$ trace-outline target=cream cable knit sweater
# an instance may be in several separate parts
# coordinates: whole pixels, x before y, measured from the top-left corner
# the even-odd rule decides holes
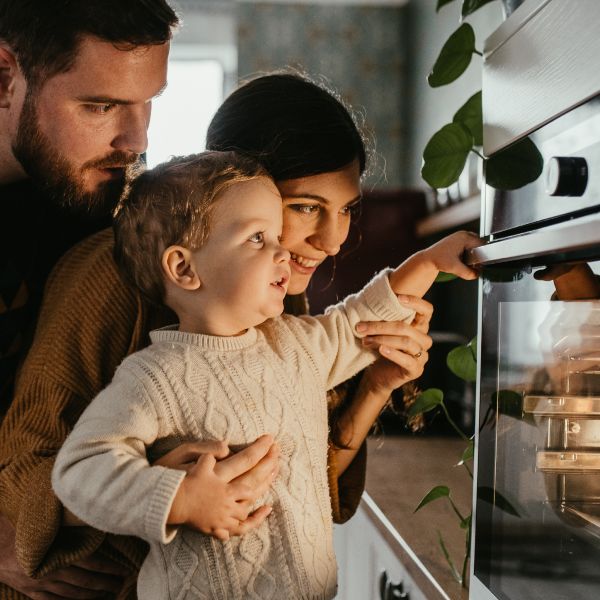
[[[363,348],[353,326],[360,320],[411,320],[414,314],[401,306],[391,288],[385,271],[358,293],[319,317],[296,317],[284,315],[236,337],[219,337],[181,332],[172,327],[152,332],[152,345],[124,359],[112,382],[85,411],[57,457],[52,481],[57,495],[73,513],[100,530],[142,537],[152,547],[137,580],[139,599],[330,599],[336,593],[336,565],[332,542],[332,522],[327,479],[327,413],[325,393],[372,362],[375,354]],[[149,466],[147,455],[159,456],[185,440],[228,439],[232,446],[244,446],[265,432],[273,435],[281,448],[280,471],[267,499],[275,510],[261,526],[242,537],[223,542],[183,527],[177,530],[165,524],[184,471]]]

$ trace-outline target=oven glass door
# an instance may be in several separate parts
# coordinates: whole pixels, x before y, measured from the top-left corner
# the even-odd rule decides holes
[[[496,598],[504,600],[595,600],[600,597],[600,298],[600,251],[587,262],[565,262],[565,256],[546,260],[546,266],[496,264],[482,269],[482,320],[480,347],[479,416],[474,557],[474,575]]]

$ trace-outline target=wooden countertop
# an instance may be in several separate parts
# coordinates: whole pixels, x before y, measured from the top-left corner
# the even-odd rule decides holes
[[[448,485],[454,503],[463,516],[469,515],[472,498],[472,482],[464,467],[453,467],[459,461],[466,444],[458,438],[434,437],[415,435],[374,437],[368,440],[368,458],[366,491],[408,547],[417,557],[431,577],[424,576],[421,565],[410,558],[411,553],[402,548],[402,544],[387,536],[415,581],[423,590],[429,598],[449,598],[453,600],[466,600],[469,592],[454,580],[439,544],[437,530],[441,532],[447,549],[456,568],[461,571],[465,548],[465,530],[460,528],[458,519],[446,498],[437,499],[414,514],[414,510],[428,490],[437,485]]]

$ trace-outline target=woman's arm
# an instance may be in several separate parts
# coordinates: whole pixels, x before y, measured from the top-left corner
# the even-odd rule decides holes
[[[368,322],[362,324],[363,346],[377,348],[382,357],[365,369],[355,393],[337,420],[336,427],[338,438],[333,448],[338,478],[341,477],[355,457],[373,424],[387,403],[392,392],[406,383],[414,380],[420,376],[428,359],[428,350],[432,344],[432,340],[427,334],[433,309],[430,303],[420,298],[406,297],[405,306],[415,311],[416,316],[411,325],[401,322]]]
[[[440,271],[456,274],[465,279],[473,279],[478,275],[461,261],[464,250],[480,245],[481,241],[476,235],[468,232],[457,232],[426,249],[413,255],[406,260],[389,275],[390,286],[395,293],[400,294],[399,299],[406,307],[415,309],[418,316],[413,327],[403,323],[373,323],[356,325],[359,333],[368,337],[362,339],[364,345],[376,349],[384,357],[390,359],[386,362],[379,361],[367,369],[351,403],[338,421],[339,447],[335,449],[338,477],[341,476],[358,451],[372,425],[387,402],[392,391],[403,384],[420,376],[427,358],[427,351],[431,346],[431,339],[426,334],[433,308],[420,299],[429,289]]]

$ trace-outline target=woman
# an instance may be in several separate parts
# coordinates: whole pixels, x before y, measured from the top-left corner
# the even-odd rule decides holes
[[[234,91],[218,109],[208,128],[206,149],[219,150],[235,150],[252,156],[262,163],[274,179],[283,199],[284,223],[281,244],[291,252],[292,275],[289,286],[286,311],[296,314],[307,312],[305,292],[316,269],[326,257],[336,255],[348,235],[352,215],[358,212],[361,199],[360,181],[368,166],[368,154],[365,141],[352,115],[332,93],[300,75],[282,72],[257,78]],[[433,307],[423,299],[414,298],[410,301],[418,316],[412,328],[403,323],[379,323],[365,324],[368,343],[378,348],[383,358],[365,371],[356,392],[344,402],[346,406],[333,412],[332,429],[342,434],[335,441],[338,448],[330,458],[330,476],[330,486],[333,491],[359,449],[355,441],[364,439],[367,431],[344,431],[356,410],[369,411],[363,422],[373,422],[387,402],[393,390],[421,375],[432,340],[426,335]],[[333,494],[335,520],[342,523],[354,514],[360,494],[345,495],[337,508]],[[364,485],[364,451],[343,482],[361,492]],[[343,389],[331,397],[346,395]]]
[[[14,400],[0,430],[0,503],[16,530],[16,553],[28,572],[39,577],[37,591],[52,592],[64,597],[86,587],[81,581],[82,574],[96,570],[94,558],[112,559],[118,564],[109,575],[131,573],[125,588],[134,590],[135,574],[145,553],[145,545],[133,539],[105,535],[90,528],[77,527],[51,491],[50,474],[56,453],[85,406],[110,380],[122,358],[148,344],[148,330],[171,322],[173,317],[149,305],[123,283],[112,258],[112,233],[107,230],[85,240],[60,261],[48,282],[35,339],[17,382]],[[222,144],[258,155],[277,181],[285,201],[285,244],[293,254],[292,311],[305,310],[303,293],[321,259],[336,254],[347,235],[352,211],[360,199],[360,178],[367,164],[364,144],[347,110],[329,93],[303,79],[292,76],[270,76],[242,88],[228,98],[213,120],[209,134],[209,146]],[[380,351],[388,357],[365,372],[358,390],[332,424],[341,427],[340,451],[330,455],[330,486],[334,518],[341,523],[354,513],[364,485],[364,452],[354,460],[358,447],[352,440],[363,438],[365,433],[349,431],[348,423],[359,404],[375,418],[387,400],[390,391],[421,373],[431,341],[426,334],[431,308],[425,301],[412,301],[420,316],[415,326],[367,324],[373,345],[385,344]],[[205,451],[221,459],[227,452],[217,442],[210,448],[173,438],[166,446],[174,449],[160,459],[161,465],[182,466]],[[257,475],[247,481],[258,497],[274,468],[275,449],[259,448],[252,459]],[[230,534],[239,535],[260,523],[267,512],[259,510]],[[237,466],[228,468],[227,482],[244,471]],[[10,584],[20,590],[26,586],[16,574]],[[230,464],[234,457],[217,463],[215,469]]]

